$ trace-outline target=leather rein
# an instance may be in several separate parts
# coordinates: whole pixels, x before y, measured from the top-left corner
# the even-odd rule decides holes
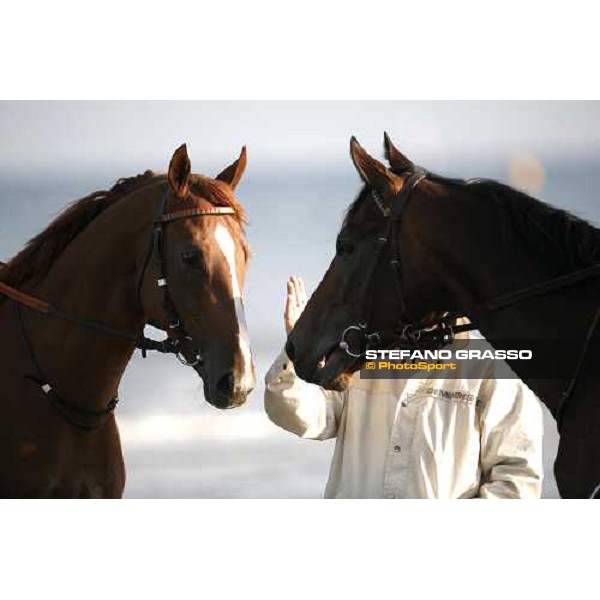
[[[344,330],[340,338],[339,347],[352,357],[358,359],[363,357],[365,350],[375,346],[400,347],[439,349],[453,342],[456,334],[477,329],[473,323],[457,325],[456,321],[465,315],[456,312],[447,314],[426,323],[400,320],[396,328],[385,331],[370,331],[366,319],[359,323],[351,325]],[[375,264],[382,259],[384,249],[389,248],[389,264],[393,272],[393,280],[402,315],[408,314],[402,287],[402,272],[401,256],[397,238],[400,228],[404,211],[414,191],[421,181],[428,178],[428,171],[417,168],[414,172],[410,173],[399,193],[393,197],[390,209],[386,207],[376,190],[371,189],[371,197],[379,210],[388,223],[385,236],[377,238],[379,249],[374,258]],[[600,275],[600,264],[596,264],[499,296],[484,303],[478,310],[483,313],[491,313],[511,306],[522,301],[561,289]],[[594,314],[589,326],[572,376],[565,390],[560,393],[555,415],[559,432],[561,431],[564,412],[576,386],[590,344],[600,322],[600,305]],[[353,351],[350,337],[362,338],[362,343]]]
[[[115,328],[105,323],[92,319],[75,315],[50,303],[21,291],[0,281],[0,294],[15,302],[17,323],[22,341],[25,362],[28,362],[33,374],[26,377],[37,383],[45,395],[51,398],[70,422],[75,425],[87,429],[94,429],[104,424],[115,408],[119,400],[116,394],[101,411],[92,411],[82,409],[59,397],[40,369],[24,330],[19,307],[25,307],[49,317],[59,319],[110,337],[124,340],[135,344],[145,358],[148,351],[173,354],[185,365],[194,366],[202,363],[202,356],[199,348],[194,349],[194,359],[189,363],[181,353],[181,345],[184,341],[193,342],[193,338],[189,335],[170,295],[165,266],[164,232],[167,225],[178,220],[198,217],[228,215],[235,215],[235,210],[231,207],[218,206],[205,209],[187,209],[171,212],[166,212],[170,194],[168,190],[160,200],[157,212],[153,220],[153,231],[149,249],[138,276],[136,284],[138,303],[141,309],[141,289],[149,263],[154,256],[157,275],[156,285],[161,290],[163,307],[167,320],[167,337],[162,340],[156,340],[146,337],[143,331],[138,335]],[[0,262],[0,269],[6,266]]]

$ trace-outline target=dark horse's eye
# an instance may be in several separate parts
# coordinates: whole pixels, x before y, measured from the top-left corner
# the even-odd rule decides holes
[[[199,250],[195,249],[189,249],[191,250],[186,250],[181,253],[181,258],[185,265],[191,267],[200,268],[202,265],[201,254]]]
[[[354,249],[354,245],[351,241],[346,238],[342,237],[338,237],[336,241],[336,253],[340,255],[347,255],[352,253]]]

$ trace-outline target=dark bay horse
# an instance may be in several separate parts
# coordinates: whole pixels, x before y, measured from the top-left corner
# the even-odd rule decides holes
[[[245,147],[238,159],[213,179],[192,173],[185,144],[174,153],[166,176],[149,172],[119,181],[108,191],[94,193],[72,204],[8,263],[0,267],[0,405],[0,495],[4,497],[121,497],[124,488],[125,471],[114,413],[119,382],[136,346],[145,351],[153,349],[175,353],[203,378],[205,398],[218,409],[241,406],[254,385],[254,369],[245,326],[241,291],[250,250],[244,236],[244,210],[233,194],[246,166]],[[169,333],[163,343],[142,337],[147,322]]]
[[[394,332],[399,341],[410,331],[427,331],[426,326],[440,327],[444,312],[466,315],[489,340],[540,340],[559,353],[567,339],[575,350],[564,356],[564,371],[544,380],[532,372],[527,361],[508,361],[512,369],[543,401],[557,420],[561,439],[554,471],[561,496],[569,498],[587,498],[594,494],[600,483],[600,378],[596,376],[600,354],[600,230],[565,211],[556,209],[508,186],[489,180],[464,181],[439,177],[418,168],[396,148],[385,135],[385,150],[390,168],[370,156],[353,137],[350,153],[365,187],[349,209],[337,240],[336,256],[288,339],[286,348],[301,378],[331,389],[344,389],[351,374],[365,364],[360,349],[368,346],[376,349],[378,338],[371,332]],[[349,343],[359,349],[350,352]]]

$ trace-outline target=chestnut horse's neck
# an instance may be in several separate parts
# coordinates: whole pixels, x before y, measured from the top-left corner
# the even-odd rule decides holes
[[[138,296],[137,284],[148,253],[152,230],[152,222],[162,189],[161,185],[147,185],[106,209],[87,225],[63,251],[45,277],[35,286],[26,288],[28,292],[49,302],[74,315],[102,322],[134,335],[141,333],[145,324]],[[111,337],[59,320],[46,318],[24,309],[23,321],[36,361],[59,395],[77,407],[88,410],[101,410],[116,393],[120,380],[134,349],[134,343]]]

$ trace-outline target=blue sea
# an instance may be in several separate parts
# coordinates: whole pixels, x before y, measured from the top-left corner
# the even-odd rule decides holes
[[[279,429],[268,420],[262,408],[263,376],[284,342],[283,311],[286,278],[292,273],[304,276],[310,290],[318,283],[333,254],[335,237],[346,206],[355,198],[359,185],[354,169],[333,166],[272,172],[249,171],[237,191],[249,214],[248,236],[253,254],[245,290],[249,329],[258,370],[258,385],[244,407],[223,413],[204,402],[200,382],[194,372],[165,356],[134,357],[123,379],[118,416],[127,468],[126,498],[196,497],[215,498],[315,498],[322,497],[334,442],[306,441]],[[78,172],[69,176],[0,173],[0,260],[8,259],[68,203],[96,189],[108,189],[119,176],[134,175],[105,167],[90,169],[89,173]],[[600,192],[600,156],[545,164],[547,178],[539,197],[598,223]],[[500,159],[495,162],[445,165],[444,175],[506,179],[505,166]],[[544,498],[558,497],[551,469],[557,444],[556,429],[546,410]]]

